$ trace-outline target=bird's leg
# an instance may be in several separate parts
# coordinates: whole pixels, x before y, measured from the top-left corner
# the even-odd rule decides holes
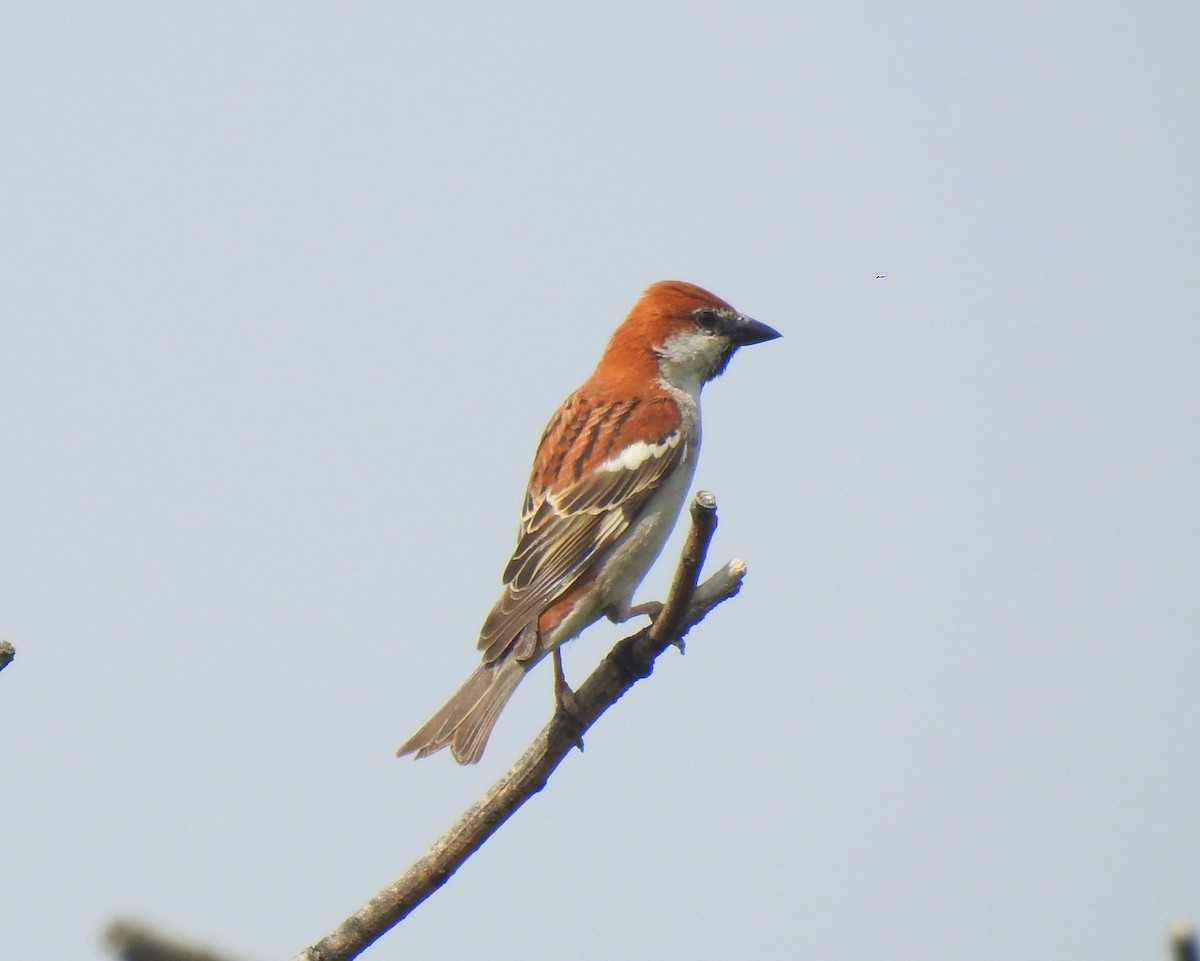
[[[631,607],[612,619],[617,623],[621,623],[640,615],[646,615],[650,617],[652,622],[656,622],[661,615],[664,608],[664,603],[656,601],[648,601]],[[671,642],[682,654],[685,650],[685,646],[682,638],[677,638]]]
[[[562,663],[561,648],[555,648],[552,653],[554,670],[554,690],[557,703],[568,713],[574,716],[578,716],[579,711],[577,702],[573,691],[566,681]]]
[[[561,649],[556,647],[552,653],[554,672],[554,688],[556,705],[578,723],[583,724],[580,707],[573,691],[566,681],[562,664]],[[577,747],[583,752],[584,744],[581,734],[575,737]]]
[[[649,601],[630,607],[620,619],[621,623],[640,615],[646,615],[650,617],[652,621],[656,621],[663,611],[664,605],[662,602],[654,601]]]

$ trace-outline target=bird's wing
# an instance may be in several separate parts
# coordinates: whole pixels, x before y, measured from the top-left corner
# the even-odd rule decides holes
[[[517,546],[504,574],[505,589],[483,626],[479,642],[485,662],[493,662],[511,650],[523,631],[527,632],[521,655],[531,639],[527,627],[553,602],[560,597],[613,548],[660,485],[686,455],[689,442],[677,405],[669,397],[598,402],[581,391],[567,399],[543,434],[528,487]]]

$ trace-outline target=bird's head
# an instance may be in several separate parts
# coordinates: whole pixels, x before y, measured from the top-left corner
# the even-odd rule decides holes
[[[692,284],[680,281],[663,281],[650,285],[610,341],[601,364],[616,371],[637,372],[658,377],[674,387],[696,394],[703,384],[721,374],[738,348],[779,338],[780,333],[767,325],[741,314],[725,301]]]

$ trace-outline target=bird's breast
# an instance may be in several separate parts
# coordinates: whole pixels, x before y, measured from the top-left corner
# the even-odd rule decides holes
[[[664,480],[614,549],[602,568],[598,584],[601,602],[600,609],[606,611],[619,611],[627,607],[640,583],[661,552],[674,527],[692,482],[697,460],[696,444],[690,442],[677,467]]]

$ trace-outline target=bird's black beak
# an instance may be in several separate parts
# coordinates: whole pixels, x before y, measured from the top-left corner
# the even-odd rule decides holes
[[[766,342],[781,337],[781,333],[766,324],[743,315],[739,314],[732,319],[724,332],[735,345],[744,346]]]

